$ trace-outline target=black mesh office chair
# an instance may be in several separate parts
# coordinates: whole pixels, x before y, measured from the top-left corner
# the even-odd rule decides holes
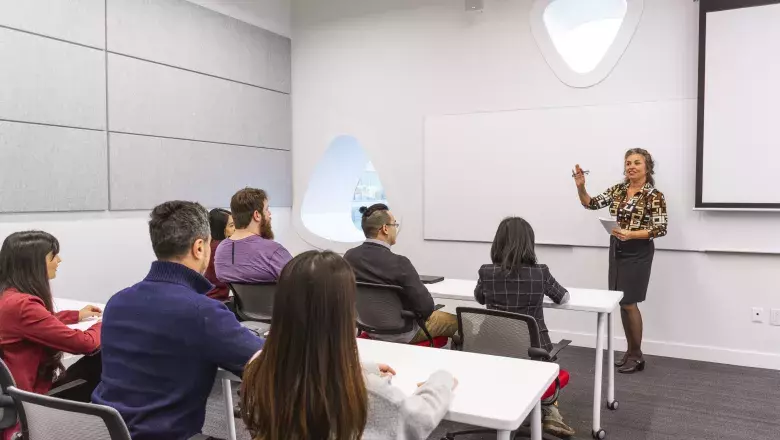
[[[13,378],[5,363],[0,358],[0,436],[4,430],[14,427],[16,425],[18,418],[18,413],[14,401],[7,392],[7,388],[15,385]]]
[[[232,283],[228,284],[234,295],[236,314],[241,320],[248,321],[256,321],[270,324],[273,312],[274,297],[276,289],[276,282],[269,283],[247,284]]]
[[[399,295],[404,291],[400,286],[385,285],[357,282],[357,320],[358,332],[366,332],[370,334],[387,335],[396,335],[413,331],[415,321],[427,337],[427,346],[435,347],[435,341],[431,336],[425,324],[425,320],[412,311],[404,310]]]
[[[112,440],[131,440],[129,432],[119,413],[114,409],[106,406],[70,401],[20,390],[14,387],[9,387],[8,392],[17,404],[22,427],[22,438],[26,440],[65,440],[69,439]]]
[[[468,352],[532,360],[552,362],[557,359],[557,354],[572,342],[567,340],[560,341],[552,351],[548,352],[541,347],[538,325],[535,319],[531,316],[508,312],[475,308],[458,307],[456,310],[459,328],[457,349]],[[553,404],[558,398],[559,391],[568,383],[568,373],[562,370],[558,377],[543,396],[542,404]],[[495,431],[484,429],[476,429],[465,431],[447,433],[442,440],[453,440],[455,436],[479,433],[490,433]],[[519,436],[530,437],[530,433],[524,426],[515,433],[514,439]],[[545,433],[544,439],[558,439]]]
[[[19,406],[10,395],[7,390],[11,387],[16,387],[15,381],[8,367],[0,356],[0,433],[5,430],[14,427],[19,419],[19,415],[20,411]],[[82,385],[87,382],[81,379],[77,379],[52,389],[45,395],[50,396],[56,396],[74,388]],[[14,438],[21,439],[23,434],[19,433]],[[24,427],[24,422],[22,419],[22,427]]]
[[[6,389],[16,404],[22,427],[22,440],[131,440],[130,434],[124,421],[118,411],[113,408],[101,405],[71,401],[25,391],[12,386]],[[197,434],[189,440],[204,440],[211,438],[203,434]]]

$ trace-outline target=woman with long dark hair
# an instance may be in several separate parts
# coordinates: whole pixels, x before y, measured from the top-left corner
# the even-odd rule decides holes
[[[654,252],[654,240],[666,235],[668,222],[665,195],[655,187],[655,164],[650,152],[640,148],[627,150],[624,156],[624,180],[597,196],[591,197],[585,188],[585,172],[576,164],[574,175],[580,201],[587,209],[595,210],[609,207],[610,214],[617,219],[618,227],[611,232],[610,243],[608,281],[610,290],[622,291],[624,295],[621,301],[621,317],[628,348],[621,360],[615,362],[619,372],[629,374],[644,370],[646,365],[641,348],[643,329],[643,323],[638,304],[646,299]]]
[[[41,394],[46,393],[59,381],[65,383],[77,378],[70,374],[74,368],[82,374],[86,371],[92,371],[92,377],[77,377],[86,379],[87,383],[76,388],[81,390],[72,396],[83,396],[82,400],[89,401],[89,395],[99,380],[100,357],[77,362],[66,373],[61,362],[63,351],[76,354],[90,354],[100,347],[100,321],[85,331],[71,329],[66,324],[74,324],[89,317],[100,316],[101,310],[93,306],[88,306],[79,311],[64,311],[54,314],[52,297],[49,281],[55,277],[60,260],[58,240],[50,234],[38,231],[15,232],[6,238],[0,250],[0,356],[7,365],[20,389]],[[5,431],[3,439],[10,439],[15,429]]]
[[[411,397],[390,385],[389,378],[396,373],[385,364],[361,364],[358,356],[355,321],[356,282],[351,267],[343,258],[332,252],[309,251],[295,257],[284,267],[277,285],[272,319],[273,327],[261,353],[245,369],[241,391],[242,401],[242,417],[255,440],[338,440],[416,438],[427,438],[447,411],[456,381],[448,372],[435,372]]]
[[[221,282],[216,275],[214,258],[218,245],[224,240],[232,235],[235,231],[235,225],[230,211],[219,208],[209,211],[209,219],[211,234],[211,257],[206,271],[204,275],[215,287],[206,294],[211,298],[224,302],[229,300],[229,289],[226,283]]]
[[[544,295],[548,297],[558,304],[568,303],[569,296],[568,291],[557,282],[546,265],[538,263],[535,251],[535,236],[532,226],[521,217],[508,217],[501,221],[496,232],[491,249],[491,263],[481,266],[478,272],[478,282],[474,292],[475,298],[480,304],[485,304],[488,309],[505,311],[527,315],[534,317],[538,324],[542,348],[550,352],[553,348],[544,319],[543,308]],[[565,423],[556,405],[543,405],[543,430],[557,436],[570,436],[575,434],[574,430]]]

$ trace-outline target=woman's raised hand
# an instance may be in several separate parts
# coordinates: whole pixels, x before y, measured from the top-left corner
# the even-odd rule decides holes
[[[584,187],[585,183],[585,175],[579,164],[577,164],[576,166],[575,164],[575,168],[573,171],[573,177],[575,181],[576,186],[579,187]]]

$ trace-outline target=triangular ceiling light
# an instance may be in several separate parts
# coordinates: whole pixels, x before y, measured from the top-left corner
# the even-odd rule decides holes
[[[530,15],[531,29],[538,46],[548,64],[561,81],[572,87],[590,87],[604,80],[614,68],[627,48],[639,24],[643,10],[643,0],[535,0]]]

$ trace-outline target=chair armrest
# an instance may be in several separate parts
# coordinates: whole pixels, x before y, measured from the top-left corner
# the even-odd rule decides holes
[[[411,319],[415,321],[426,336],[430,346],[433,347],[433,340],[426,326],[426,319],[414,312],[407,310],[401,310],[401,316],[407,319]]]
[[[60,386],[50,390],[46,395],[54,397],[63,392],[82,385],[86,383],[86,381],[82,379],[77,379]]]
[[[452,349],[455,350],[462,350],[462,340],[459,334],[455,334],[451,336],[452,344]]]
[[[552,358],[548,352],[542,348],[533,347],[529,347],[528,351],[528,355],[532,360],[541,361],[546,361],[548,362],[552,360]]]
[[[407,310],[401,310],[401,315],[403,318],[414,319],[414,320],[418,319],[418,315],[414,312]]]
[[[436,304],[434,308],[434,312],[435,311],[439,310],[445,307],[445,305],[441,304]]]
[[[555,345],[553,349],[549,354],[551,358],[552,362],[553,361],[557,360],[557,356],[559,352],[571,344],[572,340],[562,340],[555,344]]]
[[[212,437],[209,436],[204,434],[197,434],[187,439],[190,440],[208,440],[212,438]]]
[[[0,395],[0,436],[4,430],[14,427],[16,425],[18,418],[16,407],[12,398],[8,395],[2,394],[4,395]]]
[[[418,318],[418,324],[420,328],[424,333],[430,347],[433,347],[433,339],[428,329],[427,328],[425,320],[421,318]]]

